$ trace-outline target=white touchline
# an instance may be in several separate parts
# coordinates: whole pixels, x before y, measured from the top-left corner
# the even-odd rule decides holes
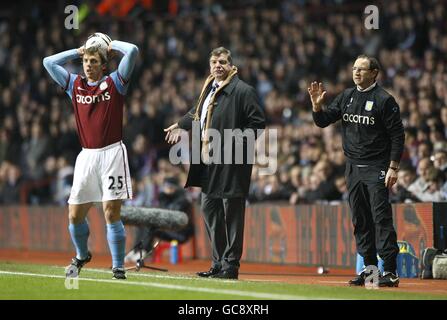
[[[141,277],[151,278],[170,279],[181,280],[204,281],[208,281],[212,282],[213,281],[222,283],[223,282],[235,282],[232,280],[227,280],[207,278],[202,278],[189,274],[169,275],[161,273],[158,274],[154,273],[132,273],[132,276]],[[105,273],[110,274],[110,270],[99,269],[93,268],[83,268],[82,270],[83,272],[87,271],[101,273]],[[278,282],[278,280],[251,279],[244,278],[244,282]],[[53,267],[61,268],[57,266]]]
[[[316,281],[319,283],[325,283],[340,284],[345,284],[348,282],[342,281],[333,281],[325,280]]]
[[[279,294],[270,293],[254,292],[243,291],[239,290],[217,289],[176,285],[154,283],[114,280],[83,278],[79,278],[80,281],[85,281],[98,282],[122,285],[130,285],[151,287],[155,287],[165,289],[169,289],[189,291],[212,293],[213,294],[222,294],[244,296],[263,299],[284,300],[312,300],[316,299],[303,296]],[[65,276],[42,274],[19,272],[4,271],[0,270],[0,274],[14,275],[35,277],[52,278],[65,279]],[[322,300],[327,298],[318,298]]]
[[[162,274],[148,273],[132,273],[132,276],[143,277],[151,278],[170,279],[177,279],[186,280],[184,279],[193,280],[203,280],[203,278],[198,278],[187,275],[188,274],[182,275],[176,275],[178,276],[172,275],[167,275],[166,273]],[[99,269],[91,268],[83,268],[82,271],[84,272],[86,271],[100,273],[105,273],[110,274],[110,270]]]

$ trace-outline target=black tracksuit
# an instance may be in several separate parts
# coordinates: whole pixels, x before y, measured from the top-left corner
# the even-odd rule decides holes
[[[313,119],[317,126],[324,127],[341,119],[342,125],[343,148],[347,161],[345,174],[349,195],[349,202],[352,213],[352,219],[358,252],[364,259],[365,265],[377,265],[377,252],[384,261],[384,270],[396,273],[396,258],[399,251],[397,243],[397,237],[393,226],[392,209],[389,200],[389,193],[384,183],[390,161],[399,162],[403,152],[405,136],[401,120],[399,107],[394,98],[377,84],[373,88],[367,91],[360,92],[355,87],[347,89],[336,97],[334,101],[323,111],[313,113]]]

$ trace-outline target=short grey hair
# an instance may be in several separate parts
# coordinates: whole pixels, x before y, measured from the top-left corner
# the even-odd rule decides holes
[[[369,64],[369,69],[372,70],[377,70],[377,74],[375,78],[376,80],[376,78],[379,73],[381,69],[380,63],[379,62],[377,58],[364,54],[360,54],[362,55],[357,56],[357,59],[364,59],[368,60]]]
[[[227,49],[224,47],[219,47],[214,49],[213,49],[210,54],[209,58],[211,58],[213,56],[218,56],[222,54],[226,54],[230,65],[232,64],[232,60],[231,51]]]
[[[358,56],[357,59],[367,59],[369,62],[369,69],[372,70],[376,70],[380,71],[381,69],[380,63],[379,62],[376,58],[365,54],[362,54]]]

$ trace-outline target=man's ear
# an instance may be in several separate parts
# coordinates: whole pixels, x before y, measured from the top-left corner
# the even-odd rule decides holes
[[[374,78],[376,81],[379,74],[379,70],[378,69],[374,70],[376,71],[376,74]]]

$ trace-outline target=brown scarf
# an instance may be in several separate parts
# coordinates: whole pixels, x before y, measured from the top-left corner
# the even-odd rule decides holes
[[[209,140],[208,129],[210,126],[213,109],[215,105],[214,101],[218,94],[223,88],[229,84],[233,77],[237,74],[238,70],[236,66],[233,66],[232,69],[222,84],[218,87],[216,91],[212,96],[209,102],[207,112],[205,127],[205,132],[204,136],[202,140],[202,158],[205,163],[209,163]],[[209,75],[206,80],[202,89],[193,118],[195,121],[200,120],[200,117],[203,106],[204,101],[206,98],[206,90],[210,84],[216,78],[212,75]]]

